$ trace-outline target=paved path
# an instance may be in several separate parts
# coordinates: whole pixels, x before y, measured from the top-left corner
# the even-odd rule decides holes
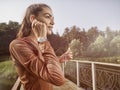
[[[76,86],[77,85],[72,82],[68,80],[64,85],[57,87],[59,86],[54,86],[54,89],[52,90],[83,90],[85,89],[79,88]]]
[[[53,90],[84,90],[84,89],[77,87],[76,84],[75,84],[69,80],[67,80],[67,82],[61,86],[55,86],[54,85]],[[20,79],[18,78],[14,86],[16,86],[10,90],[18,90],[17,88],[20,82]],[[22,85],[19,90],[23,90],[24,90]],[[17,84],[18,84],[18,85],[17,86]]]

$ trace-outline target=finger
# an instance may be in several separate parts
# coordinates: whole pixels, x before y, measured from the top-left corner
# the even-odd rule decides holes
[[[40,28],[41,29],[40,34],[39,36],[42,37],[44,36],[44,26],[42,22]]]
[[[68,47],[68,50],[70,50],[70,47]]]
[[[72,51],[67,51],[66,55],[67,54],[71,54],[72,56]]]
[[[37,22],[36,28],[38,31],[38,36],[41,37],[46,37],[47,31],[45,23],[39,22]]]
[[[35,18],[32,22],[32,28],[35,28],[33,27],[37,24],[35,24],[37,21]]]
[[[35,30],[38,36],[39,37],[41,33],[42,29],[41,31],[42,27],[41,28],[42,24],[41,23],[37,21],[35,24],[36,25],[35,28],[34,32]]]
[[[46,38],[47,32],[47,27],[45,23],[43,23],[43,34]]]
[[[41,25],[41,22],[40,22],[35,19],[32,23],[32,27],[35,27]]]
[[[73,58],[73,56],[69,56],[68,58],[69,60]]]
[[[66,54],[70,52],[70,51],[69,47],[65,53],[66,53]]]
[[[73,57],[73,54],[71,53],[68,54],[69,57]]]
[[[70,46],[67,51],[71,51]]]

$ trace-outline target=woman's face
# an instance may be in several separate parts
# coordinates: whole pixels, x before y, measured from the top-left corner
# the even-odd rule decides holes
[[[46,24],[47,28],[47,33],[48,35],[52,34],[52,30],[54,23],[54,18],[52,12],[52,10],[50,8],[47,7],[43,8],[43,9],[39,14],[37,18],[37,20]]]

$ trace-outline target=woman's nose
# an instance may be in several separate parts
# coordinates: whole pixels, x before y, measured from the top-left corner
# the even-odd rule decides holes
[[[52,25],[56,24],[54,22],[54,18],[51,18],[51,20],[50,24]]]

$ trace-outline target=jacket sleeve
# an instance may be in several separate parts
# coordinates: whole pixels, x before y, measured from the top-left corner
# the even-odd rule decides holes
[[[28,71],[35,74],[36,75],[44,80],[46,80],[46,81],[58,86],[64,84],[65,80],[61,67],[57,59],[58,59],[55,54],[52,48],[48,42],[46,44],[45,52],[42,54],[40,50],[38,50],[38,55],[36,55],[32,49],[31,50],[30,46],[27,45],[26,42],[22,41],[13,41],[10,45],[10,49],[9,47],[12,58],[13,56],[15,60],[19,60],[20,64]]]

